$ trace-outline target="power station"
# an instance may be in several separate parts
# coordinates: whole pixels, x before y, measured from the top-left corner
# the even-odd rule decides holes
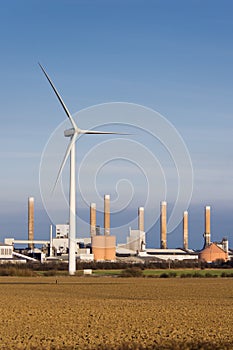
[[[111,231],[110,218],[111,214],[110,207],[110,194],[104,195],[103,228],[103,234],[100,233],[100,227],[97,223],[96,214],[96,203],[90,203],[90,232],[88,238],[75,238],[75,260],[88,261],[116,261],[127,258],[150,259],[160,261],[185,260],[197,260],[209,262],[221,259],[227,261],[232,255],[229,249],[227,237],[220,242],[211,242],[211,236],[210,232],[211,224],[211,209],[209,205],[204,208],[204,245],[202,251],[196,251],[189,249],[188,240],[188,211],[183,212],[183,248],[172,249],[167,247],[167,201],[161,201],[160,206],[160,248],[147,248],[146,243],[145,220],[145,212],[144,207],[138,207],[138,227],[134,229],[129,228],[129,234],[126,238],[126,243],[116,244],[116,237],[111,235]],[[70,228],[69,224],[56,224],[56,236],[53,238],[52,224],[50,228],[50,236],[48,240],[36,240],[34,236],[34,197],[28,197],[28,239],[23,239],[5,238],[5,242],[0,247],[0,258],[9,261],[15,261],[17,258],[19,261],[49,261],[57,260],[68,261]],[[28,244],[28,248],[21,252],[16,249],[17,244]],[[41,249],[35,248],[36,245],[42,245]]]

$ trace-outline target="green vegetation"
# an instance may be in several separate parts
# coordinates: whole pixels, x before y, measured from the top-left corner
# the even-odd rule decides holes
[[[221,273],[221,277],[233,277],[233,272],[227,272],[225,271]]]
[[[96,276],[117,276],[121,275],[121,274],[123,270],[122,269],[118,269],[116,270],[93,270],[93,275]]]
[[[120,277],[118,276],[129,277],[135,277],[158,278],[173,278],[177,277],[184,278],[203,278],[226,277],[233,277],[233,269],[226,270],[224,269],[210,269],[206,270],[196,269],[172,269],[168,270],[160,269],[148,269],[144,270],[137,267],[132,267],[130,268],[114,270],[93,270],[93,276],[113,276]]]
[[[83,269],[92,269],[92,276],[127,277],[163,278],[203,278],[224,277],[233,278],[233,268],[225,268],[203,269],[197,268],[161,269],[145,268],[145,266],[141,264],[130,264],[116,263],[115,267],[119,268],[112,269],[113,263],[108,264],[106,263],[96,263],[94,262],[90,264],[84,263],[78,265],[76,276],[83,276]],[[22,264],[18,265],[4,264],[0,265],[0,276],[15,276],[30,277],[43,276],[47,277],[58,276],[68,276],[68,267],[67,263],[60,263],[36,264]]]
[[[160,276],[165,274],[169,275],[167,277],[179,277],[183,278],[188,277],[208,277],[206,278],[213,277],[225,277],[221,275],[225,273],[229,274],[233,274],[233,270],[232,269],[225,271],[227,270],[221,269],[210,269],[206,270],[196,269],[173,269],[164,271],[158,270],[159,269],[153,270],[148,269],[143,271],[144,276],[147,277],[162,277]],[[165,277],[167,276],[162,276],[163,277],[167,278]],[[231,277],[233,276],[229,276],[227,277]]]
[[[27,277],[32,277],[37,275],[35,271],[31,269],[22,268],[21,266],[20,266],[5,265],[0,267],[0,276],[10,276]]]
[[[136,267],[133,267],[129,268],[122,270],[121,275],[123,277],[141,277],[143,276],[143,272],[142,269]]]

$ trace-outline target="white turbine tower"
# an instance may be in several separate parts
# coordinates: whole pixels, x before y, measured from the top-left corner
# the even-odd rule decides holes
[[[65,130],[64,135],[66,137],[70,137],[70,142],[68,146],[63,160],[58,173],[54,187],[54,190],[60,177],[68,157],[70,154],[70,182],[69,205],[69,274],[74,275],[76,271],[76,258],[75,254],[76,246],[76,194],[75,157],[75,143],[77,139],[80,134],[110,134],[127,135],[122,133],[114,132],[95,131],[89,130],[83,130],[78,127],[71,115],[69,111],[48,75],[45,70],[39,62],[39,65],[45,75],[62,106],[64,110],[72,125],[72,129]]]

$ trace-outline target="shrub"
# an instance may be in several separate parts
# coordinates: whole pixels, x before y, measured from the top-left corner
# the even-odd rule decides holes
[[[212,274],[208,272],[206,272],[205,275],[206,278],[211,278],[212,276]]]
[[[205,275],[206,278],[209,278],[218,277],[218,275],[210,273],[211,272],[206,272]]]
[[[169,274],[167,273],[162,273],[160,276],[160,278],[169,278]]]
[[[163,278],[175,278],[177,275],[177,273],[173,271],[172,271],[168,273],[164,273],[160,274],[160,276],[158,277]]]
[[[233,277],[233,273],[222,272],[221,277]]]
[[[43,275],[47,277],[52,276],[56,276],[57,274],[57,270],[47,270],[49,271],[45,271]]]
[[[21,268],[23,267],[13,266],[5,266],[0,268],[0,276],[12,276],[25,277],[29,277],[36,276],[36,273],[33,271],[29,269]]]
[[[122,277],[141,277],[143,276],[143,272],[140,268],[134,267],[130,268],[128,268],[122,271],[121,274]]]
[[[203,276],[201,273],[197,272],[196,272],[192,274],[192,277],[195,278],[202,278]]]
[[[173,271],[172,271],[170,272],[169,273],[169,277],[174,278],[177,276],[177,273]]]

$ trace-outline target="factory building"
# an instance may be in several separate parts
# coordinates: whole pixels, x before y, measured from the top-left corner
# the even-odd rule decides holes
[[[203,235],[204,239],[204,245],[203,249],[199,252],[198,257],[200,261],[211,263],[212,262],[219,260],[227,261],[228,259],[228,250],[229,250],[227,238],[223,238],[222,242],[218,243],[218,242],[211,243],[211,215],[210,206],[206,206],[205,209],[205,231]]]
[[[96,225],[96,206],[93,206],[92,202],[90,209],[90,224],[91,242],[92,252],[94,256],[94,261],[103,261],[107,260],[110,261],[115,261],[116,257],[116,236],[110,236],[110,195],[105,195],[104,198],[104,235],[97,234]]]
[[[13,257],[13,246],[11,245],[5,244],[0,242],[0,258],[1,260],[12,259]]]
[[[100,235],[100,227],[96,222],[96,203],[90,203],[90,230],[89,237],[85,238],[76,238],[76,248],[75,250],[76,258],[85,261],[115,261],[116,257],[132,257],[140,259],[154,259],[160,261],[185,260],[193,260],[198,259],[201,261],[212,262],[218,260],[227,260],[231,258],[231,252],[229,256],[228,240],[225,238],[220,242],[211,243],[211,215],[210,206],[204,207],[204,246],[202,250],[198,252],[188,248],[188,211],[183,212],[183,249],[167,249],[167,202],[162,201],[160,205],[160,248],[150,249],[146,249],[145,216],[144,207],[138,207],[138,225],[137,229],[133,229],[129,228],[129,234],[126,239],[126,243],[116,245],[116,237],[110,235],[110,195],[104,195],[104,234]],[[57,256],[61,260],[68,260],[68,254],[69,248],[68,244],[69,228],[69,224],[62,224],[56,225],[56,236],[53,237],[51,225],[49,240],[36,240],[34,236],[34,197],[28,199],[28,240],[17,240],[13,238],[5,238],[5,244],[0,245],[0,261],[7,261],[19,259],[21,262],[28,260],[33,261],[56,258]],[[24,253],[14,250],[15,244],[28,244],[28,250],[24,249]],[[43,254],[43,249],[47,249],[46,258]],[[40,245],[44,248],[39,250],[35,245]],[[40,252],[41,254],[41,259],[38,258]]]
[[[159,261],[173,261],[178,260],[176,261],[189,260],[196,260],[198,259],[198,255],[195,251],[191,250],[187,251],[188,250],[178,249],[148,249],[144,252],[140,252],[138,257],[147,258],[151,258],[155,259]]]
[[[129,235],[126,239],[126,243],[122,244],[118,244],[117,249],[117,255],[118,257],[123,256],[123,257],[128,256],[134,256],[138,254],[140,252],[145,251],[146,247],[146,235],[144,229],[144,207],[139,207],[138,210],[138,229],[136,230],[132,230],[130,226],[129,231]]]
[[[58,256],[63,254],[67,254],[68,252],[68,236],[67,238],[63,238],[55,237],[57,238],[53,238],[52,243],[53,251],[53,255]],[[77,249],[76,252],[77,254]]]
[[[219,260],[227,261],[228,259],[228,251],[226,251],[222,248],[216,243],[211,243],[207,246],[203,249],[203,250],[199,252],[198,257],[199,260],[205,262],[210,263]]]
[[[144,229],[144,207],[139,207],[138,210],[138,229],[136,230],[131,230],[133,229],[129,228],[129,236],[127,237],[127,241],[124,247],[125,248],[130,250],[136,253],[138,253],[142,251],[145,251],[146,245],[146,237]]]
[[[68,238],[69,234],[69,224],[57,224],[56,227],[56,238]]]
[[[130,250],[134,251],[138,253],[141,251],[145,251],[145,232],[140,230],[132,230],[131,227],[129,231],[129,235],[127,238],[126,248]]]
[[[75,252],[77,259],[82,260],[88,261],[92,261],[94,258],[90,251],[91,239],[91,238],[87,237],[89,238],[76,238]],[[61,238],[57,237],[52,239],[52,243],[53,255],[56,256],[64,257],[64,259],[67,259],[68,249],[69,248],[68,241],[68,237],[66,238]]]
[[[113,236],[99,235],[101,236],[93,236],[91,242],[92,248],[92,252],[94,256],[94,260],[97,261],[115,261],[116,257],[116,238],[117,237]]]
[[[28,261],[32,261],[37,262],[38,260],[32,258],[26,255],[20,254],[14,251],[14,249],[13,244],[0,243],[0,263],[2,264],[7,263],[16,264],[20,264],[24,263],[24,264]]]

